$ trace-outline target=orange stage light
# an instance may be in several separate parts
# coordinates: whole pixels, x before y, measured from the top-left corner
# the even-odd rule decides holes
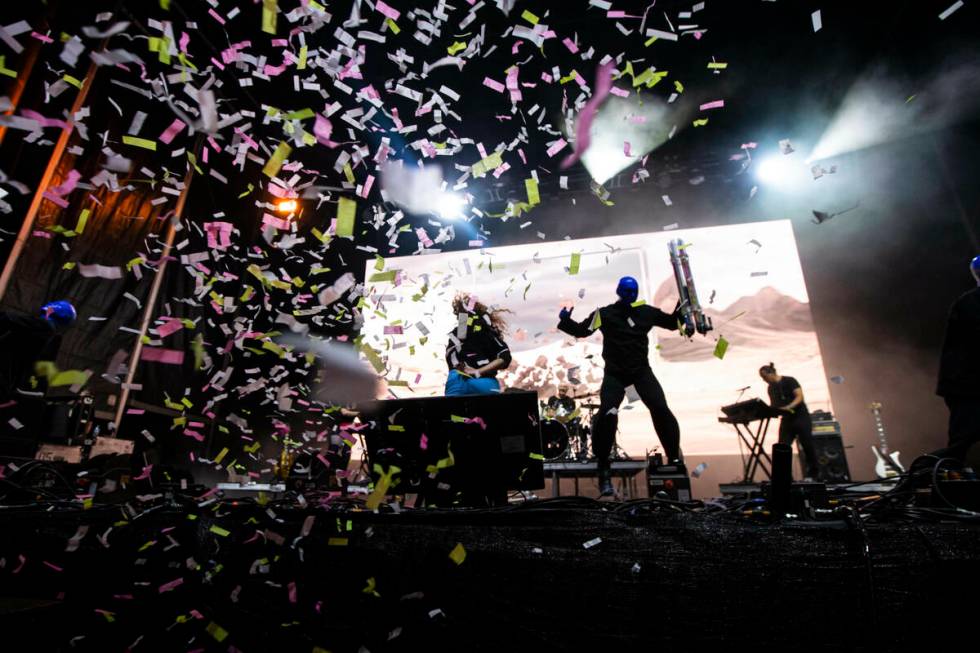
[[[298,202],[294,199],[290,199],[288,200],[280,200],[277,204],[276,209],[278,213],[285,214],[290,214],[295,212],[298,208]]]

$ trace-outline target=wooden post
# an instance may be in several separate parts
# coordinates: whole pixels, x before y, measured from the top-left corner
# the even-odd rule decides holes
[[[18,260],[29,238],[45,192],[51,181],[67,146],[74,127],[74,115],[81,110],[93,82],[98,67],[93,60],[90,66],[74,102],[65,127],[62,131],[53,149],[50,159],[41,179],[38,184],[33,198],[0,276],[0,300],[2,300],[7,290]]]
[[[143,339],[147,332],[152,319],[155,306],[168,262],[168,258],[172,249],[178,225],[182,217],[194,172],[194,168],[188,161],[188,167],[183,182],[183,188],[177,201],[174,214],[168,222],[168,226],[160,261],[155,274],[148,297],[145,303],[138,335],[134,349],[130,357],[125,381],[122,386],[114,418],[115,432],[118,438],[120,431],[119,427],[129,398],[130,390],[139,362],[143,346]],[[194,152],[198,150],[203,141],[203,135],[199,134],[194,147]]]

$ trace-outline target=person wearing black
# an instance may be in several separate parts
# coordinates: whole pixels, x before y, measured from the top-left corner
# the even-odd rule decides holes
[[[458,295],[453,301],[453,308],[459,326],[450,333],[446,351],[446,360],[449,370],[445,390],[446,396],[499,393],[501,389],[496,377],[498,370],[507,368],[511,363],[512,359],[510,350],[503,338],[507,325],[502,315],[507,309],[491,309],[467,295]]]
[[[42,306],[37,316],[23,315],[0,310],[0,349],[4,354],[0,359],[0,398],[9,399],[15,395],[40,396],[44,392],[31,387],[30,378],[35,375],[35,362],[48,361],[54,362],[61,344],[62,332],[76,320],[76,311],[69,302],[61,300],[48,303]]]
[[[782,413],[779,430],[779,443],[791,446],[794,439],[798,439],[798,445],[804,455],[805,476],[809,479],[815,479],[818,475],[817,456],[812,436],[812,424],[801,386],[795,378],[778,374],[774,365],[771,361],[770,364],[760,367],[759,374],[768,385],[768,392],[771,406]]]
[[[947,447],[934,452],[934,456],[953,458],[962,463],[966,460],[971,447],[980,441],[980,255],[972,260],[970,267],[978,286],[959,297],[952,306],[949,313],[940,360],[937,394],[943,398],[950,412]]]
[[[618,301],[596,310],[582,323],[571,319],[572,309],[561,309],[558,329],[577,338],[587,337],[598,330],[604,335],[602,356],[605,362],[605,370],[600,392],[600,405],[593,434],[593,452],[597,460],[601,496],[613,495],[609,458],[618,425],[618,409],[625,395],[626,388],[632,385],[651,414],[654,428],[669,460],[673,462],[681,460],[679,424],[668,406],[663,389],[653,373],[648,360],[649,347],[648,333],[654,326],[670,330],[678,330],[678,313],[671,314],[638,302],[638,283],[633,277],[622,277],[617,288]]]

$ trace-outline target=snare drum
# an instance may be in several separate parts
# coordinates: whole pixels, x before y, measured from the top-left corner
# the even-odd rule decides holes
[[[568,431],[565,425],[556,420],[547,419],[541,421],[541,429],[543,456],[548,461],[556,460],[562,457],[565,453],[568,447],[569,441]]]

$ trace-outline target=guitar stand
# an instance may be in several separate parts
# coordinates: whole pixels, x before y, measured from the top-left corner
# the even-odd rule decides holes
[[[761,470],[767,478],[771,478],[771,472],[772,462],[771,458],[764,448],[764,444],[771,418],[767,417],[759,421],[754,434],[748,424],[735,423],[734,425],[740,439],[749,449],[749,454],[747,460],[743,452],[742,458],[743,462],[743,478],[742,483],[753,483],[756,471]]]

